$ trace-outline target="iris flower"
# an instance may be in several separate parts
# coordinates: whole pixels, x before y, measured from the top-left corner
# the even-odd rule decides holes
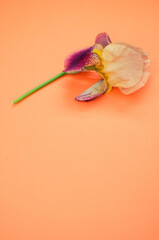
[[[35,88],[13,101],[13,103],[17,103],[34,92],[60,77],[66,74],[75,74],[81,72],[88,71],[92,70],[97,72],[102,78],[81,94],[74,99],[81,101],[90,101],[102,95],[102,94],[111,92],[113,87],[118,87],[122,93],[127,95],[132,93],[144,86],[146,83],[150,74],[149,69],[150,61],[148,58],[148,54],[144,53],[142,49],[135,47],[123,42],[116,42],[112,43],[107,33],[99,33],[96,38],[94,45],[90,47],[74,52],[68,56],[65,60],[64,65],[64,70],[59,74]]]

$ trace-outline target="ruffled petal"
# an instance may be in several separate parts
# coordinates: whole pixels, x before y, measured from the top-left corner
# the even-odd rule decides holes
[[[143,57],[139,49],[138,51],[133,47],[131,47],[131,46],[124,43],[113,43],[104,48],[104,49],[102,53],[102,61],[104,68],[101,70],[109,76],[108,78],[108,82],[111,86],[116,87],[120,87],[127,88],[132,87],[138,83],[142,77],[144,64],[143,61]]]
[[[149,68],[150,64],[150,60],[146,59],[148,60],[144,60],[144,65],[143,74],[140,80],[137,84],[132,87],[128,88],[119,88],[121,92],[125,94],[126,95],[128,95],[138,90],[144,86],[146,84],[150,74]]]
[[[109,88],[109,87],[105,80],[103,79],[101,79],[81,94],[76,97],[75,99],[78,101],[87,101],[87,102],[92,100],[100,96],[106,92]]]
[[[145,53],[142,48],[136,47],[133,46],[127,43],[120,41],[115,42],[118,43],[130,48],[131,48],[137,52],[140,53],[143,59],[147,59],[148,57],[148,53]]]
[[[103,32],[105,33],[101,33],[96,36],[95,43],[98,44],[98,43],[102,45],[103,47],[103,48],[107,46],[107,45],[111,43],[110,37],[109,37],[107,33]]]
[[[65,69],[62,71],[67,72],[80,72],[84,66],[89,64],[91,55],[92,54],[91,52],[93,48],[94,47],[89,47],[84,49],[83,49],[76,52],[70,54],[65,60],[64,65]]]

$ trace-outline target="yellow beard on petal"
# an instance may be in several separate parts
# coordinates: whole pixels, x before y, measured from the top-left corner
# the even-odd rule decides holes
[[[102,86],[103,84],[102,89],[106,88],[105,87],[106,85],[108,89],[107,90],[105,93],[110,93],[112,89],[112,87],[108,82],[108,76],[105,74],[100,72],[99,68],[97,71],[98,73],[104,80]]]
[[[112,90],[112,86],[108,84],[108,89],[106,93],[110,93]]]
[[[103,52],[98,49],[94,48],[92,52],[92,53],[96,53],[99,57],[101,60],[102,53]]]
[[[110,93],[112,89],[112,86],[108,83],[107,79],[108,81],[109,76],[105,73],[102,72],[102,71],[104,67],[102,63],[100,66],[96,66],[96,68],[95,66],[96,70],[100,76],[104,79],[102,88],[104,88],[102,89],[106,88],[107,85],[108,89],[106,92],[106,93]],[[102,54],[103,50],[104,49],[100,48],[100,46],[95,46],[95,47],[92,52],[92,53],[96,53],[98,56],[101,61],[102,59]]]

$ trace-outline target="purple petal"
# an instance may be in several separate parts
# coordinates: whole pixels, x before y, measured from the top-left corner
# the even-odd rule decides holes
[[[75,99],[78,101],[87,101],[87,102],[92,100],[100,96],[105,93],[108,89],[108,85],[104,82],[104,79],[101,79],[81,94],[76,97]]]
[[[93,47],[88,47],[90,48],[86,48],[73,53],[68,56],[65,60],[64,65],[65,69],[64,72],[69,72],[71,71],[76,72],[81,71],[81,70],[84,66],[89,64],[91,55],[91,50],[92,52]]]
[[[111,42],[110,38],[107,33],[103,32],[105,33],[102,33],[98,34],[95,40],[95,43],[98,43],[102,45],[104,49],[108,44],[112,43]]]

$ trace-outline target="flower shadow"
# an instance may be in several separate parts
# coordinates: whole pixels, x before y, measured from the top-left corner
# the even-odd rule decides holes
[[[149,94],[149,89],[150,81],[141,89],[129,95],[125,95],[120,92],[118,88],[114,88],[111,93],[107,94],[103,94],[103,95],[89,102],[79,102],[75,100],[75,97],[80,94],[88,88],[102,78],[95,72],[88,71],[90,72],[85,72],[73,75],[69,75],[65,76],[65,80],[63,82],[63,86],[66,91],[64,96],[63,94],[63,100],[65,103],[65,107],[67,108],[71,106],[71,111],[78,112],[87,112],[93,109],[98,109],[98,113],[101,112],[113,111],[123,113],[123,112],[128,113],[132,110],[131,109],[137,106],[144,104],[145,98],[146,97],[147,98]]]
[[[73,75],[72,74],[65,76],[65,80],[63,82],[63,86],[66,90],[66,95],[64,96],[64,100],[67,105],[71,105],[73,108],[83,111],[87,111],[91,108],[94,107],[99,104],[99,102],[103,99],[104,95],[101,96],[91,101],[87,102],[79,102],[76,100],[75,99],[76,96],[80,94],[91,86],[99,80],[102,78],[95,72],[88,71],[90,72],[85,72]]]

